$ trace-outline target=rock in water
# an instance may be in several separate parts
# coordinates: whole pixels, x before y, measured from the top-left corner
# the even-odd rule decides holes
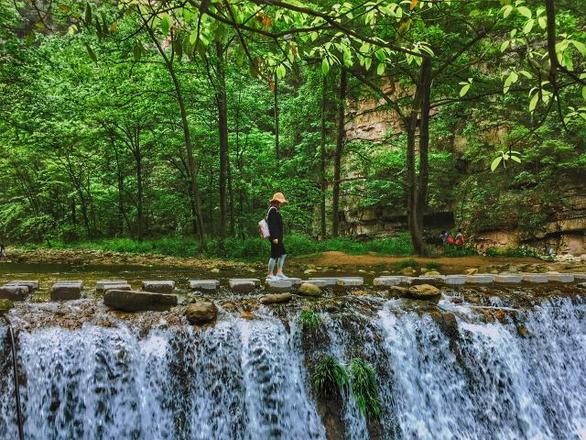
[[[177,304],[177,295],[121,290],[108,290],[104,296],[104,304],[111,308],[127,312],[150,311],[166,311]]]
[[[147,280],[142,282],[142,290],[147,292],[158,293],[162,293],[169,294],[173,292],[175,288],[175,281],[159,281]]]
[[[195,325],[199,325],[209,323],[215,320],[217,316],[217,308],[213,302],[199,301],[188,306],[186,310],[185,315],[189,323]]]
[[[11,301],[7,299],[0,299],[0,316],[10,310],[13,306],[12,301]]]
[[[465,270],[464,269],[464,274],[469,275],[473,275],[478,273],[479,269],[477,268],[469,268]]]
[[[306,283],[302,283],[298,289],[298,293],[301,295],[308,296],[320,296],[321,294],[321,289],[317,286],[313,284],[305,282]]]
[[[265,295],[260,298],[260,302],[263,304],[269,304],[284,303],[290,301],[292,297],[291,293],[281,293],[279,294],[269,294]]]
[[[24,301],[29,293],[29,289],[27,286],[13,285],[5,285],[0,287],[0,299],[4,299],[12,301]]]
[[[51,301],[63,301],[80,299],[83,288],[83,281],[61,281],[54,284],[51,290]]]
[[[411,298],[423,300],[429,300],[436,299],[441,295],[441,291],[437,287],[427,284],[420,284],[412,286],[408,290],[408,294]]]

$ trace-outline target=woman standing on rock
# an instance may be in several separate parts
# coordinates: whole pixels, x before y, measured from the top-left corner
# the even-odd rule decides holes
[[[286,253],[283,241],[283,223],[281,214],[279,209],[284,204],[288,202],[282,192],[276,192],[273,196],[270,202],[270,206],[267,216],[267,220],[269,232],[269,238],[271,245],[271,254],[268,265],[267,280],[284,279],[288,278],[283,274],[283,268],[285,261]],[[276,276],[274,273],[275,265],[277,269]]]

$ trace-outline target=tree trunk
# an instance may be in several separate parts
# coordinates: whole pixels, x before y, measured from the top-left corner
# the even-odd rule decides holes
[[[332,212],[333,216],[332,235],[336,238],[339,234],[339,208],[340,190],[341,168],[341,161],[345,139],[345,105],[347,86],[347,73],[343,66],[340,73],[339,94],[338,99],[337,122],[337,130],[336,147],[334,159],[334,180],[333,185]]]
[[[216,42],[217,68],[217,76],[216,99],[218,110],[218,123],[220,147],[220,166],[219,185],[220,207],[220,221],[219,228],[220,250],[224,252],[224,242],[226,230],[226,215],[227,211],[226,194],[229,149],[228,140],[228,117],[224,62],[224,48],[220,42]]]
[[[278,90],[278,78],[275,72],[274,77],[274,120],[275,142],[275,155],[277,160],[279,160],[281,155],[280,151],[279,138],[279,113]]]
[[[144,237],[144,224],[143,201],[143,187],[142,164],[142,156],[139,145],[135,145],[134,155],[136,167],[137,191],[137,220],[136,235],[138,241],[143,241]]]
[[[427,206],[427,199],[429,175],[429,129],[430,107],[431,81],[431,59],[428,57],[424,57],[422,62],[421,71],[421,79],[420,83],[421,89],[421,106],[419,132],[419,172],[417,190],[417,208],[416,210],[418,229],[422,235],[424,230],[423,225],[424,216]],[[423,243],[423,236],[421,240]]]
[[[326,214],[326,89],[327,83],[325,75],[322,84],[321,111],[320,142],[320,188],[321,192],[320,209],[320,226],[321,238],[325,239],[327,235]]]

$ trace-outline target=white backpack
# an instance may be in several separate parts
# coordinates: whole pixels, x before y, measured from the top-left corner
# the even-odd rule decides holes
[[[259,234],[261,238],[266,239],[270,238],[270,234],[269,227],[267,220],[269,214],[271,209],[277,209],[273,206],[271,206],[267,212],[267,216],[260,221],[259,220],[258,226],[259,230]]]

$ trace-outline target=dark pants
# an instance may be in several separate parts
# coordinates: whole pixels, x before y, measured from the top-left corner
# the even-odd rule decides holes
[[[271,244],[271,258],[277,259],[286,254],[285,248],[283,242],[282,244],[282,240],[279,240],[278,244],[273,243],[272,239],[270,242]]]

